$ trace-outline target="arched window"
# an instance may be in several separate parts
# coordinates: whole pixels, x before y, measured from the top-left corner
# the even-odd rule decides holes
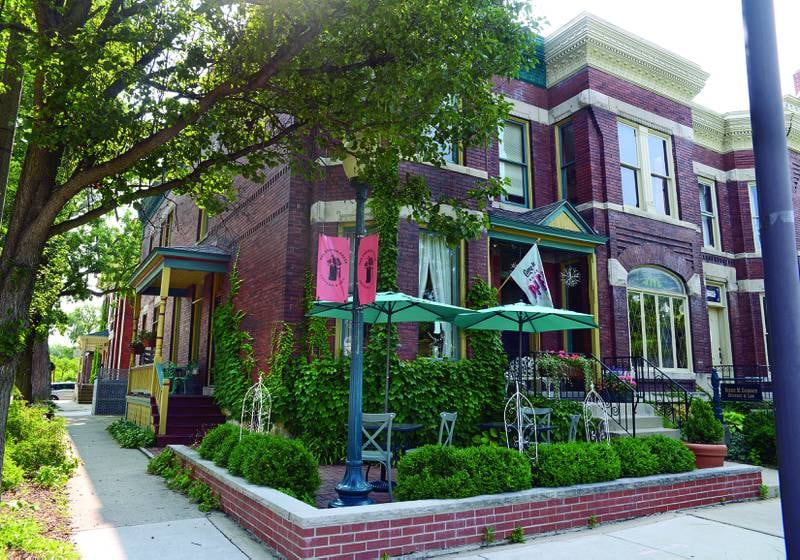
[[[628,311],[631,355],[643,356],[655,365],[668,369],[689,370],[688,311],[688,303],[683,283],[676,277],[661,269],[653,267],[641,267],[630,272],[628,276]]]

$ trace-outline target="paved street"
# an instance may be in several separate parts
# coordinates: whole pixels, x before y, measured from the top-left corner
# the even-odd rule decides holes
[[[104,428],[116,418],[89,415],[89,405],[77,405],[71,401],[60,401],[61,414],[67,418],[70,434],[83,462],[68,488],[76,543],[84,560],[184,560],[225,560],[272,559],[268,551],[225,515],[218,512],[203,514],[183,496],[167,489],[160,478],[145,473],[147,459],[140,451],[121,449]]]
[[[634,521],[611,524],[594,529],[535,539],[521,545],[503,545],[470,552],[441,557],[450,560],[511,560],[537,558],[552,560],[614,560],[636,558],[645,558],[649,560],[685,559],[706,560],[776,560],[785,558],[779,499],[771,499],[764,501],[716,506],[672,514],[664,514]]]

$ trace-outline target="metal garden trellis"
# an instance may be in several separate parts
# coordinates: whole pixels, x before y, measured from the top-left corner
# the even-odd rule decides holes
[[[271,427],[271,419],[272,397],[270,392],[264,383],[263,378],[261,373],[259,373],[258,381],[247,390],[243,398],[242,407],[242,412],[240,422],[240,440],[245,429],[258,433],[265,433],[270,431]]]

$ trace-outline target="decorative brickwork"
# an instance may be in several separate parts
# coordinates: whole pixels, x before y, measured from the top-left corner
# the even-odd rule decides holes
[[[436,500],[363,506],[338,510],[318,510],[272,489],[253,486],[206,461],[200,460],[195,451],[182,446],[172,446],[183,461],[194,468],[194,477],[210,485],[220,496],[224,511],[260,540],[288,559],[377,560],[384,554],[398,556],[415,552],[479,547],[486,527],[494,528],[498,541],[508,538],[515,527],[522,527],[528,536],[586,527],[591,515],[602,523],[633,518],[682,509],[758,498],[761,479],[760,468],[744,466],[710,469],[675,475],[665,475],[564,488],[531,490],[518,493],[453,500]]]

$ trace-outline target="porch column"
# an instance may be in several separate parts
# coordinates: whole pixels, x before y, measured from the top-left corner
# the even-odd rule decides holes
[[[132,327],[131,342],[136,339],[138,332],[138,324],[140,313],[140,306],[141,302],[139,294],[135,294],[133,308],[133,322]],[[135,354],[130,350],[129,367],[130,368],[134,367],[135,363]],[[124,333],[124,314],[123,316],[122,328],[120,327],[122,333]],[[121,304],[124,310],[124,298]],[[121,348],[119,352],[123,352]]]
[[[166,308],[167,299],[169,294],[170,278],[171,268],[164,267],[161,274],[160,297],[160,302],[158,310],[155,353],[154,356],[154,363],[160,363],[162,360],[162,355],[164,328]]]
[[[592,253],[587,254],[587,266],[589,278],[589,301],[590,311],[593,316],[596,323],[600,326],[599,314],[598,281],[596,266],[596,255],[593,251]],[[598,359],[602,358],[600,351],[600,329],[591,329],[591,346],[592,352]]]

